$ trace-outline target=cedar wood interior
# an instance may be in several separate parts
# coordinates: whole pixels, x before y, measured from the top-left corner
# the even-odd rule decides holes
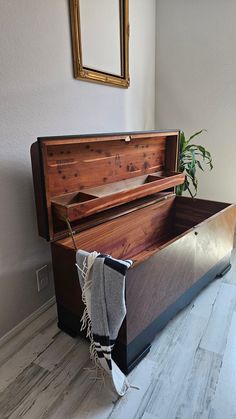
[[[223,203],[204,200],[197,200],[181,197],[177,197],[173,194],[168,194],[165,199],[148,206],[110,220],[93,227],[80,232],[74,236],[77,247],[89,251],[95,250],[109,254],[116,258],[132,258],[135,263],[139,263],[160,249],[164,247],[184,233],[202,222],[227,208],[230,204]],[[74,247],[71,237],[67,237],[57,242],[59,245],[70,248]]]
[[[76,234],[74,235],[77,248],[91,251],[95,250],[109,254],[117,258],[133,258],[137,264],[190,229],[228,207],[229,204],[201,200],[187,199],[175,196],[173,187],[183,182],[183,174],[176,173],[178,150],[178,131],[163,132],[121,134],[94,136],[41,138],[32,149],[33,163],[40,148],[44,173],[46,207],[47,208],[50,240],[57,241],[58,245],[70,248],[74,246],[72,239],[68,236],[67,226],[62,219],[68,218]],[[34,188],[37,192],[37,178]]]
[[[43,182],[45,186],[45,195],[48,218],[49,235],[50,241],[61,237],[66,231],[64,221],[66,217],[71,222],[78,221],[78,226],[85,217],[152,195],[161,191],[173,189],[176,185],[183,183],[184,179],[183,173],[177,173],[178,139],[179,131],[163,133],[157,132],[113,135],[66,138],[40,138],[37,145],[40,149],[44,175]],[[34,156],[34,146],[31,151]]]

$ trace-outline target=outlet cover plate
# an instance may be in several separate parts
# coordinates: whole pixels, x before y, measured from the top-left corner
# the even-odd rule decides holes
[[[37,270],[36,269],[37,287],[39,293],[41,291],[48,286],[49,280],[49,274],[48,265],[44,265],[44,266]]]

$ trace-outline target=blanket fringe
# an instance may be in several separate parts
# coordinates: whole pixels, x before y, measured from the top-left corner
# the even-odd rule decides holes
[[[95,369],[101,369],[100,366],[95,344],[93,340],[92,328],[91,319],[88,310],[86,302],[86,292],[90,289],[92,285],[92,281],[89,277],[89,274],[94,261],[99,254],[96,252],[92,252],[88,257],[84,259],[83,264],[82,270],[78,264],[76,264],[78,269],[81,273],[81,275],[84,280],[84,284],[82,290],[82,300],[85,306],[85,308],[81,320],[82,324],[80,330],[86,330],[86,337],[90,339],[90,344],[89,351],[91,360],[95,363]],[[98,371],[95,372],[98,373]]]

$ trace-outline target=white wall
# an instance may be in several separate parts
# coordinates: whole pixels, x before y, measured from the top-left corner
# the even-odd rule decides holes
[[[38,293],[36,287],[35,269],[50,261],[49,245],[37,235],[29,149],[38,136],[89,133],[129,130],[142,130],[154,128],[155,80],[155,0],[130,0],[130,20],[131,28],[130,51],[130,65],[131,87],[126,90],[73,80],[68,5],[67,0],[0,0],[0,104],[1,126],[0,135],[0,259],[0,337],[39,307],[54,294],[52,282],[46,290]]]
[[[158,128],[174,127],[183,129],[186,133],[190,134],[205,127],[208,131],[199,141],[207,147],[212,153],[214,161],[214,170],[200,177],[199,196],[223,201],[236,202],[236,40],[236,0],[157,0],[157,45],[156,64],[157,96],[156,119]]]

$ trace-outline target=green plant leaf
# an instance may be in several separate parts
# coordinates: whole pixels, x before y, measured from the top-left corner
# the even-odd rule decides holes
[[[187,145],[187,141],[185,137],[185,135],[183,131],[181,131],[180,134],[180,153],[182,153],[185,149]]]
[[[197,195],[198,185],[198,180],[196,176],[197,169],[204,171],[203,163],[209,167],[209,170],[212,170],[213,166],[212,161],[212,157],[210,153],[206,148],[201,145],[194,144],[190,144],[190,141],[195,137],[201,134],[206,129],[203,129],[193,134],[187,141],[184,132],[180,132],[180,140],[179,155],[178,170],[183,173],[185,173],[185,179],[184,183],[176,188],[176,193],[181,196],[184,191],[188,191],[192,198]]]
[[[188,143],[195,137],[199,135],[203,132],[207,132],[207,130],[205,129],[203,129],[197,132],[191,136],[189,138],[187,142]]]
[[[199,160],[196,160],[196,163],[200,170],[201,169],[203,172],[204,170]]]

